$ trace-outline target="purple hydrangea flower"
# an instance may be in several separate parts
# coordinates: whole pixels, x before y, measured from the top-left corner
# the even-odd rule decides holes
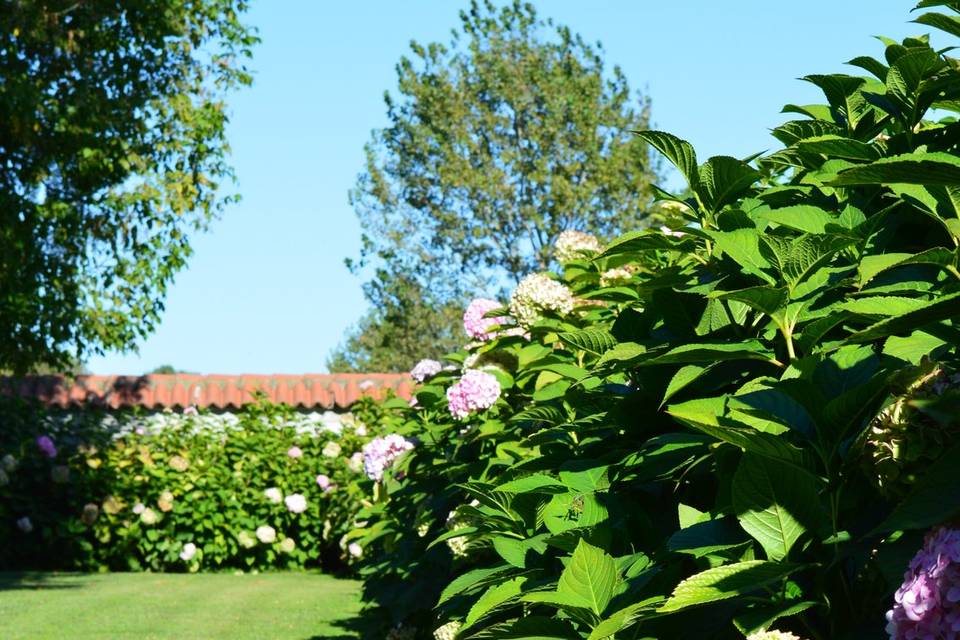
[[[414,448],[414,444],[401,436],[396,434],[391,434],[384,437],[374,438],[362,448],[364,470],[369,478],[375,481],[382,480],[384,472],[401,454]]]
[[[500,396],[501,390],[499,382],[495,376],[484,371],[476,370],[467,370],[458,382],[448,388],[447,394],[449,410],[454,417],[461,420],[478,411],[484,410],[492,406]]]
[[[940,527],[927,534],[924,545],[911,561],[902,585],[895,593],[895,604],[887,614],[888,625],[886,629],[892,640],[935,640],[960,637],[960,530]]]
[[[427,379],[434,376],[442,370],[442,366],[440,362],[430,359],[423,359],[411,370],[410,374],[418,383],[422,383]]]
[[[57,457],[57,449],[52,438],[47,435],[41,435],[36,440],[36,445],[45,456],[51,459]]]
[[[504,323],[504,318],[498,317],[488,318],[484,316],[489,312],[501,308],[502,304],[494,300],[479,298],[472,301],[467,307],[463,317],[464,329],[470,337],[481,340],[489,340],[495,337],[497,327]]]

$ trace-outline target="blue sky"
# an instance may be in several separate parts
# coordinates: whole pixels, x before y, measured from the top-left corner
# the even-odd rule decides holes
[[[382,93],[395,85],[394,66],[411,41],[447,40],[463,2],[389,1],[323,2],[312,0],[255,0],[247,21],[259,28],[263,43],[254,53],[255,85],[232,96],[229,132],[242,202],[230,208],[208,233],[195,239],[195,255],[170,290],[162,323],[135,354],[110,354],[89,360],[88,367],[94,373],[140,374],[162,364],[200,373],[303,373],[324,371],[325,357],[366,309],[359,281],[344,268],[343,259],[358,254],[360,231],[346,196],[363,164],[362,149],[372,129],[386,124]],[[621,65],[633,88],[652,96],[654,125],[693,142],[702,158],[717,154],[742,156],[777,146],[768,131],[786,118],[779,113],[783,104],[821,102],[815,88],[795,79],[806,74],[844,71],[843,62],[861,54],[882,55],[882,47],[870,35],[898,37],[927,31],[923,26],[907,24],[913,2],[898,0],[753,0],[595,1],[552,0],[535,3],[540,12],[605,45],[607,62]]]

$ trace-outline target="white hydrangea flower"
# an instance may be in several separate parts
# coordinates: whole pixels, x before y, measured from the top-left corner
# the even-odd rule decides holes
[[[462,625],[462,623],[458,621],[451,621],[436,629],[433,634],[435,640],[455,640]]]
[[[296,546],[295,539],[287,537],[282,540],[279,545],[280,551],[284,553],[291,553],[295,550]]]
[[[341,454],[342,448],[340,444],[334,441],[328,441],[325,445],[322,451],[322,455],[328,458],[336,458]]]
[[[140,518],[141,522],[147,525],[151,525],[155,524],[159,519],[155,511],[150,508],[145,508],[140,514]]]
[[[602,248],[598,239],[594,235],[574,230],[568,230],[559,234],[554,246],[554,255],[558,262],[565,263],[574,260],[590,256],[592,254],[600,252]]]
[[[249,549],[253,547],[257,544],[257,540],[247,531],[241,531],[238,535],[238,541],[242,547]]]
[[[603,287],[607,287],[627,283],[633,278],[633,271],[628,267],[621,267],[607,270],[600,275],[600,285]]]
[[[28,533],[32,532],[33,528],[32,522],[30,518],[26,516],[20,518],[16,521],[16,525],[20,531],[24,533]]]
[[[276,530],[272,527],[268,525],[262,525],[256,528],[255,534],[257,538],[261,543],[270,544],[276,541]]]
[[[747,640],[802,640],[801,638],[791,633],[773,630],[757,632],[748,636]]]
[[[453,537],[446,540],[446,544],[454,556],[455,557],[464,557],[468,555],[468,539],[464,536],[456,536],[458,537]]]
[[[307,508],[307,502],[305,497],[301,494],[296,493],[287,496],[283,499],[288,511],[296,514],[303,513]]]
[[[186,562],[190,562],[194,557],[196,555],[197,549],[196,545],[191,542],[183,545],[183,547],[179,555],[180,559]]]
[[[361,546],[357,543],[350,543],[347,548],[349,555],[355,558],[360,558],[363,554],[363,550]]]
[[[11,454],[5,454],[0,460],[0,466],[2,466],[3,470],[9,473],[11,473],[15,471],[18,465],[17,459]]]
[[[132,508],[132,512],[137,515],[138,515],[142,514],[145,509],[146,508],[144,504],[140,502],[137,502]]]
[[[284,497],[282,492],[276,487],[270,487],[264,491],[264,495],[271,503],[278,504],[283,501]]]
[[[521,327],[529,327],[539,319],[544,311],[552,311],[562,315],[567,315],[574,309],[575,301],[572,291],[561,283],[554,280],[542,272],[526,276],[518,285],[511,296],[510,305],[511,313]]]

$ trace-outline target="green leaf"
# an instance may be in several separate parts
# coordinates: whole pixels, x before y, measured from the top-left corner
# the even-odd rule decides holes
[[[699,192],[707,207],[713,211],[718,211],[724,206],[738,199],[759,178],[760,174],[746,163],[738,159],[727,156],[716,156],[707,160],[700,168],[701,188]]]
[[[758,213],[758,217],[801,232],[819,234],[826,233],[828,226],[839,227],[844,226],[838,217],[821,208],[809,205],[794,205],[791,206],[767,210]]]
[[[789,290],[784,287],[758,286],[734,291],[720,291],[712,292],[708,297],[726,300],[735,300],[743,303],[755,310],[770,316],[774,316],[785,307],[789,299]]]
[[[812,464],[806,451],[795,446],[783,437],[757,431],[733,420],[725,416],[727,399],[723,397],[698,399],[668,406],[667,411],[673,417],[710,436],[738,447],[744,450],[768,457],[806,469],[811,468]]]
[[[834,180],[829,183],[834,186],[877,185],[899,183],[928,185],[960,186],[960,158],[944,152],[915,152],[881,159],[870,164],[856,167],[840,172]]]
[[[540,616],[526,616],[513,622],[509,628],[502,631],[498,630],[496,636],[497,640],[579,640],[582,636],[575,631],[568,621]]]
[[[750,360],[771,361],[773,354],[767,347],[757,340],[746,340],[741,342],[729,343],[698,343],[681,345],[649,359],[643,360],[638,364],[644,366],[706,362],[716,362],[726,360]]]
[[[470,571],[452,580],[444,589],[439,598],[438,605],[442,604],[451,598],[472,588],[483,585],[512,568],[507,565],[498,565],[500,566],[476,569]]]
[[[660,408],[671,398],[713,368],[714,365],[701,366],[697,365],[687,365],[680,368],[670,381],[660,404]]]
[[[618,632],[625,628],[642,616],[645,611],[651,611],[662,601],[663,597],[654,597],[627,606],[615,612],[603,620],[594,628],[587,640],[602,640],[613,637]]]
[[[956,445],[943,453],[939,459],[927,471],[919,482],[886,520],[874,532],[884,533],[898,530],[923,529],[948,520],[960,511],[960,475],[957,471],[957,464],[960,459],[960,445]]]
[[[568,490],[560,480],[541,473],[537,473],[506,482],[496,487],[496,491],[519,494],[526,493],[566,493]]]
[[[700,557],[740,546],[749,541],[733,520],[721,518],[693,524],[674,533],[667,542],[668,550]]]
[[[704,571],[682,581],[674,590],[671,596],[658,611],[666,613],[680,610],[690,607],[735,597],[756,591],[767,585],[781,580],[798,569],[798,565],[776,562],[754,560],[726,565]]]
[[[750,228],[743,228],[732,231],[721,231],[705,230],[704,232],[714,240],[717,248],[728,255],[743,268],[745,272],[763,279],[772,285],[776,285],[776,280],[764,271],[772,266],[760,252],[760,234],[758,230]]]
[[[603,354],[596,363],[596,367],[613,362],[631,362],[643,357],[646,352],[646,348],[642,345],[632,342],[621,342],[614,347]]]
[[[835,157],[853,160],[862,160],[869,161],[879,159],[880,153],[877,148],[869,144],[850,138],[834,135],[826,135],[804,139],[798,142],[793,146],[800,152],[821,154],[830,157]]]
[[[606,351],[616,346],[618,342],[614,336],[608,331],[604,329],[592,328],[589,328],[574,332],[566,332],[558,334],[559,339],[563,342],[576,348],[593,353],[597,355],[601,355]]]
[[[819,527],[822,515],[819,507],[818,482],[815,477],[794,467],[783,466],[765,457],[747,453],[742,459],[734,475],[732,485],[732,500],[741,526],[762,545],[769,560],[781,560],[787,557],[795,542],[809,529]]]
[[[567,421],[567,415],[563,409],[554,405],[538,404],[534,404],[511,416],[510,422],[541,422],[553,425],[561,424]]]
[[[526,555],[529,550],[539,546],[542,550],[546,544],[538,540],[521,540],[514,538],[510,538],[503,536],[496,536],[492,538],[492,543],[495,550],[505,561],[518,568],[522,569],[526,567]]]
[[[930,26],[948,33],[955,36],[960,36],[960,19],[954,16],[948,16],[943,14],[931,12],[923,14],[916,18],[913,22]]]
[[[673,164],[678,168],[687,181],[692,190],[696,190],[700,183],[698,165],[695,150],[689,143],[669,133],[648,130],[636,132],[637,135],[659,151]]]
[[[778,619],[795,615],[812,607],[817,606],[818,602],[804,601],[802,602],[789,602],[781,603],[771,606],[758,606],[736,616],[733,621],[735,626],[746,636],[765,631]]]
[[[904,253],[892,253],[864,256],[861,260],[858,271],[860,288],[882,272],[898,267],[914,264],[931,264],[939,266],[951,266],[955,258],[954,252],[942,247],[935,247],[916,254]]]
[[[614,591],[620,579],[614,559],[602,550],[593,546],[581,539],[570,560],[559,579],[557,591],[561,594],[572,596],[597,615],[601,615],[613,597]]]
[[[916,331],[905,337],[891,336],[885,341],[882,354],[893,357],[918,365],[935,350],[939,349],[947,344],[945,340],[923,331]]]
[[[892,335],[904,335],[931,323],[954,318],[960,315],[960,293],[953,293],[928,302],[921,307],[900,315],[885,319],[869,327],[850,336],[845,340],[845,344],[860,344],[870,342],[880,338]]]
[[[908,298],[896,296],[870,296],[848,300],[836,306],[838,308],[853,314],[873,316],[895,316],[914,311],[925,306],[927,301],[914,298]]]
[[[489,588],[478,598],[469,611],[464,621],[464,626],[469,627],[482,617],[519,596],[526,581],[526,577],[521,576]]]
[[[669,236],[661,232],[646,229],[637,231],[628,232],[618,237],[607,246],[602,253],[595,257],[594,261],[614,256],[636,254],[648,251],[669,250],[690,250],[695,246],[692,238]]]

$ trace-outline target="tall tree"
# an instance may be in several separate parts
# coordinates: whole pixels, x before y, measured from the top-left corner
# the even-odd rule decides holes
[[[376,131],[366,149],[366,167],[350,197],[364,231],[360,260],[347,263],[357,274],[376,269],[365,290],[373,309],[329,364],[333,366],[351,359],[342,357],[357,350],[354,360],[383,362],[392,369],[407,369],[413,354],[400,352],[364,358],[372,328],[385,337],[405,332],[424,335],[450,314],[421,313],[429,325],[389,325],[391,299],[382,298],[383,289],[421,297],[398,306],[407,308],[444,309],[475,292],[500,293],[531,271],[551,267],[551,247],[560,232],[576,228],[608,237],[643,224],[657,170],[646,145],[630,132],[647,126],[650,101],[632,94],[619,66],[606,73],[601,44],[590,45],[568,28],[538,17],[532,5],[516,2],[502,8],[476,2],[460,14],[460,25],[449,44],[411,44],[412,57],[403,57],[397,67],[399,96],[385,94],[389,127]],[[434,355],[452,345],[419,344],[420,353]],[[397,287],[381,281],[400,277],[408,286]],[[408,343],[412,340],[390,339],[386,343]],[[444,334],[460,335],[448,325]]]
[[[109,349],[128,349],[152,330],[162,310],[166,288],[191,253],[190,234],[204,229],[229,200],[220,185],[232,175],[227,162],[225,94],[252,79],[244,64],[258,38],[239,18],[247,8],[247,0],[0,0],[0,369],[27,370],[43,365],[56,365]]]

